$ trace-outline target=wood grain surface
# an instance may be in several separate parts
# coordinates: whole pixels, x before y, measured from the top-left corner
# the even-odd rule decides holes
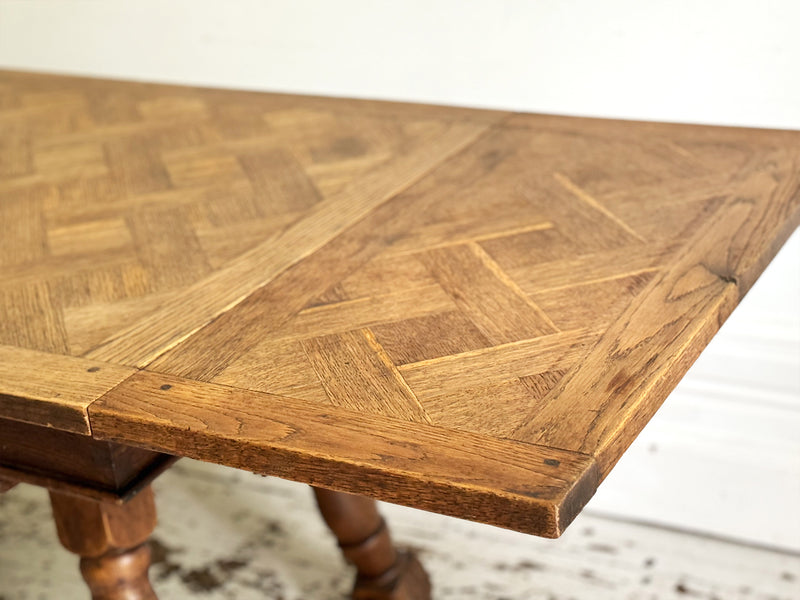
[[[10,346],[0,345],[0,417],[6,418],[83,434],[91,434],[87,413],[87,406],[136,371],[130,368],[77,357],[58,355]]]
[[[386,500],[556,538],[585,505],[597,486],[598,472],[591,456],[514,441],[499,439],[330,406],[321,411],[317,403],[178,378],[164,374],[141,372],[126,380],[113,395],[92,405],[90,413],[94,425],[111,439],[127,440],[147,438],[148,448],[179,455],[189,450],[193,457],[338,490],[382,498]]]
[[[0,340],[0,416],[306,481],[545,535],[557,535],[637,435],[800,221],[800,133],[505,113],[454,108],[203,89],[2,72],[0,76]],[[563,467],[554,483],[534,463],[551,451]]]

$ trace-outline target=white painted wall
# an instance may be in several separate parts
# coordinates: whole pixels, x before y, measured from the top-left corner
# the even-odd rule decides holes
[[[269,90],[409,100],[570,114],[800,129],[800,3],[793,0],[675,2],[619,0],[460,1],[437,0],[309,2],[177,0],[132,2],[0,0],[0,66],[16,68]],[[795,236],[602,487],[590,509],[800,550],[800,337],[800,236]]]

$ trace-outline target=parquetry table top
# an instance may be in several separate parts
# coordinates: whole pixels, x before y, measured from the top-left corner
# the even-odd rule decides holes
[[[0,417],[211,461],[553,537],[567,526],[800,221],[800,133],[571,118],[390,103],[230,91],[0,72]]]

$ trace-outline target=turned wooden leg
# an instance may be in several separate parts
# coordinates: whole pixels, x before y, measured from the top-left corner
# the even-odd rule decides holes
[[[65,548],[81,557],[80,566],[81,572],[91,591],[93,600],[158,600],[146,575],[150,565],[150,550],[146,542],[156,525],[156,515],[152,489],[147,487],[125,504],[120,505],[100,502],[86,498],[50,492],[53,513],[59,537]]]
[[[322,516],[336,537],[346,559],[357,568],[357,576],[352,597],[356,600],[430,600],[430,585],[428,577],[418,559],[410,552],[397,551],[393,545],[387,525],[378,512],[375,501],[367,498],[313,487]]]

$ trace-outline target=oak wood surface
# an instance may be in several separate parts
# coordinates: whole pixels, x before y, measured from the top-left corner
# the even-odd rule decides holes
[[[594,491],[598,477],[593,458],[587,455],[444,428],[332,406],[320,410],[318,403],[141,371],[118,387],[110,405],[100,401],[92,407],[92,422],[110,438],[124,440],[148,438],[145,446],[179,456],[189,448],[193,457],[341,491],[378,497],[395,502],[547,536],[557,536],[571,522]]]
[[[130,368],[81,358],[36,351],[0,344],[0,417],[8,418],[76,433],[89,434],[90,428],[87,416],[87,406],[136,371]]]
[[[571,118],[402,104],[204,89],[1,72],[0,86],[0,417],[181,455],[190,456],[481,520],[542,535],[558,535],[593,492],[800,221],[800,132]]]

